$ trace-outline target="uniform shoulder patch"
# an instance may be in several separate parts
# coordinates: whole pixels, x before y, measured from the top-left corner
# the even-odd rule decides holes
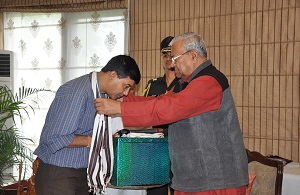
[[[148,83],[148,84],[153,82],[157,80],[157,78],[153,78],[149,80]]]

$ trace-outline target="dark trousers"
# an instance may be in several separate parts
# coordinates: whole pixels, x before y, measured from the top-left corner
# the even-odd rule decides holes
[[[169,185],[167,184],[165,185],[160,187],[152,188],[148,188],[147,191],[147,195],[168,195],[168,191]],[[174,190],[170,188],[170,194],[172,195],[174,194]]]
[[[65,168],[47,164],[45,164],[41,160],[35,177],[35,188],[37,195],[89,195],[87,181],[87,172],[86,174],[87,169],[83,169]]]

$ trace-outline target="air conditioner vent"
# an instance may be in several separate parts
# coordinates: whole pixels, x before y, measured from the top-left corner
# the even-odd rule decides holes
[[[0,77],[8,77],[12,76],[10,74],[11,59],[9,58],[11,58],[10,54],[0,54]]]
[[[4,50],[0,50],[0,86],[6,86],[10,88],[11,89],[13,89],[13,58],[13,53],[12,51]]]

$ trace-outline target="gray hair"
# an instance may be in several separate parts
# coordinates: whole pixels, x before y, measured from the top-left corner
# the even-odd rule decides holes
[[[207,50],[204,41],[201,36],[193,32],[188,32],[175,37],[170,43],[171,47],[172,45],[172,44],[178,41],[184,40],[184,46],[186,50],[187,51],[196,50],[199,55],[203,57],[207,58]]]

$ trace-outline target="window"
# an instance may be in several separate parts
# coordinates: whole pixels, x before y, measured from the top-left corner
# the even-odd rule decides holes
[[[121,9],[116,10],[110,10],[93,12],[45,13],[22,13],[16,12],[4,13],[4,24],[5,28],[4,37],[4,49],[13,51],[14,55],[14,85],[13,90],[15,91],[22,86],[34,88],[44,88],[56,91],[60,85],[70,80],[93,71],[99,71],[113,56],[127,53],[127,31],[128,27],[127,14],[127,10]],[[19,128],[23,130],[35,143],[32,147],[33,151],[39,142],[39,138],[44,122],[47,111],[54,96],[51,95],[40,104],[40,108],[35,110],[35,114],[31,115],[30,119],[25,118]]]

